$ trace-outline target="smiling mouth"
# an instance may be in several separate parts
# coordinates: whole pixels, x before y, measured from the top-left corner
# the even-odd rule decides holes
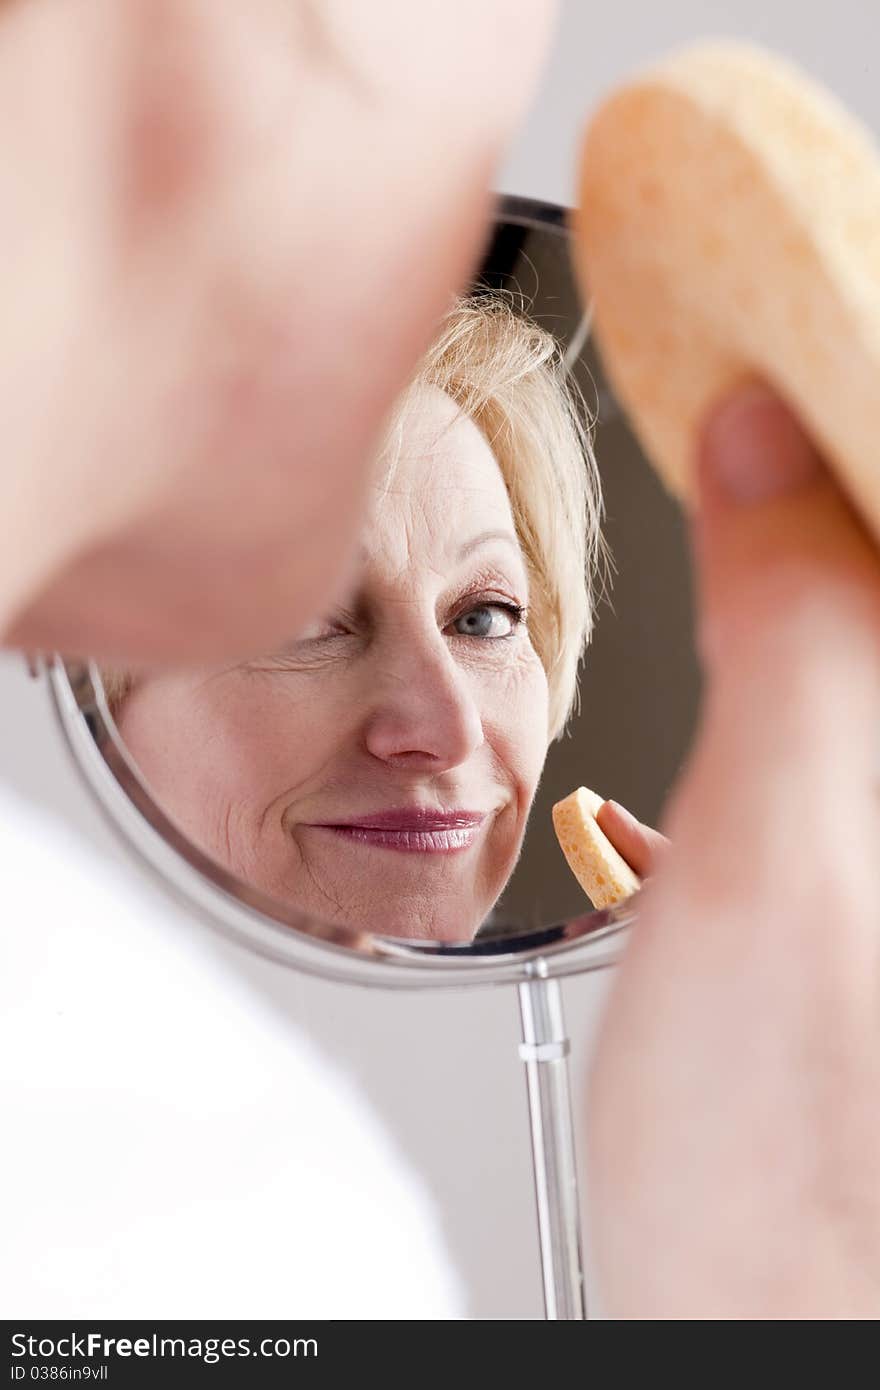
[[[450,854],[467,850],[476,840],[486,816],[478,813],[462,812],[447,813],[419,810],[403,810],[378,813],[352,822],[327,823],[317,824],[311,828],[325,830],[349,841],[381,849],[420,854]]]

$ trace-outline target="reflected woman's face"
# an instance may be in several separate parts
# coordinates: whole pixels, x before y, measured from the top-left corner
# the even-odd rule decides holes
[[[440,390],[425,388],[410,413],[392,480],[375,490],[356,591],[339,607],[272,656],[230,668],[140,677],[118,716],[121,732],[162,805],[201,847],[260,889],[320,917],[384,934],[450,940],[469,940],[503,890],[517,859],[547,748],[548,694],[545,673],[530,641],[527,623],[528,581],[501,472],[483,435]]]

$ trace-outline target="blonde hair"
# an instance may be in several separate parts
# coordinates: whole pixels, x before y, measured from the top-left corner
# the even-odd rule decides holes
[[[392,472],[404,422],[421,386],[441,388],[483,432],[499,465],[509,496],[516,530],[530,576],[529,633],[545,671],[549,689],[549,740],[560,736],[577,704],[579,664],[592,634],[595,604],[604,556],[601,487],[590,434],[591,423],[583,398],[566,370],[560,346],[552,336],[515,308],[511,297],[489,291],[456,300],[392,416],[385,447],[386,467]],[[116,669],[102,671],[109,708],[115,715],[133,686],[130,673]]]
[[[100,672],[106,701],[111,714],[115,717],[124,701],[130,693],[134,683],[133,672],[117,668],[102,667]]]
[[[481,429],[498,463],[508,491],[516,530],[530,577],[529,631],[549,685],[549,739],[559,737],[577,704],[579,664],[593,631],[594,609],[604,556],[601,486],[591,440],[591,423],[582,395],[567,373],[558,341],[515,308],[511,297],[487,290],[456,301],[393,416],[386,449],[392,471],[404,423],[420,386],[438,387]]]

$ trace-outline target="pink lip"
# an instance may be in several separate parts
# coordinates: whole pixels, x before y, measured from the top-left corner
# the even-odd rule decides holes
[[[351,821],[317,824],[314,828],[329,830],[343,837],[365,845],[413,853],[449,854],[464,850],[474,843],[485,816],[481,813],[463,811],[445,812],[423,808],[400,808],[357,817]]]
[[[329,828],[355,828],[373,830],[404,831],[427,831],[461,829],[479,826],[485,818],[483,813],[464,811],[441,811],[429,808],[403,807],[362,815],[339,821],[319,823]]]

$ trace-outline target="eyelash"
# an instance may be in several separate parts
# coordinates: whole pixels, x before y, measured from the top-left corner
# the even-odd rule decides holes
[[[492,598],[493,599],[478,599],[467,603],[452,621],[454,623],[458,621],[468,613],[481,608],[497,608],[505,612],[511,619],[516,630],[525,620],[527,615],[527,610],[524,606],[513,603]],[[504,637],[491,639],[497,641],[510,640],[515,634],[511,633]],[[469,640],[485,641],[485,638],[474,638]],[[466,637],[468,635],[460,633],[456,636]]]

